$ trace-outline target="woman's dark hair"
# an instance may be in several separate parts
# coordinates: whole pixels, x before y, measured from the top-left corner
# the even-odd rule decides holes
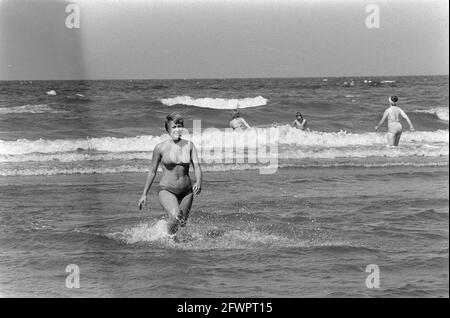
[[[394,95],[390,97],[391,101],[395,103],[398,101],[398,97]]]
[[[183,128],[184,126],[184,121],[182,116],[178,113],[172,113],[166,116],[165,127],[166,131],[169,132],[169,124],[172,120],[176,125],[180,124]]]

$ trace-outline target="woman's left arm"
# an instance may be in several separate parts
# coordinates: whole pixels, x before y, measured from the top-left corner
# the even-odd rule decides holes
[[[201,190],[202,177],[202,173],[198,158],[197,151],[194,144],[192,142],[191,153],[191,162],[193,166],[195,171],[196,181],[193,187],[193,191],[195,195],[196,195],[200,194]]]
[[[240,118],[241,120],[247,128],[251,128],[249,124],[248,124],[244,118]]]
[[[414,127],[413,127],[412,123],[406,113],[402,110],[400,110],[400,114],[408,123],[411,131],[414,131]]]

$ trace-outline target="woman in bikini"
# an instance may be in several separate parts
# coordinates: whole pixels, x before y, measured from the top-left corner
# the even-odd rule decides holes
[[[400,116],[404,118],[408,123],[411,131],[415,131],[414,130],[413,126],[409,118],[406,114],[400,107],[396,106],[398,101],[398,96],[391,96],[389,99],[390,107],[386,109],[384,113],[382,118],[379,123],[375,128],[376,131],[384,122],[388,117],[388,142],[389,146],[398,146],[399,142],[402,132],[402,126],[400,122]]]
[[[166,117],[165,127],[171,138],[168,140],[157,145],[153,152],[152,162],[143,193],[139,201],[138,205],[140,209],[146,205],[147,195],[156,175],[157,169],[160,163],[162,168],[162,176],[159,184],[158,193],[159,201],[168,216],[168,234],[175,234],[180,226],[185,226],[193,200],[193,194],[198,195],[201,191],[202,174],[198,159],[196,148],[192,142],[185,140],[181,138],[184,127],[183,118],[178,114],[171,114]],[[189,175],[189,169],[191,163],[195,171],[196,181],[192,187]]]
[[[234,130],[244,130],[248,128],[251,128],[244,118],[240,117],[239,111],[238,110],[234,110],[232,113],[232,119],[230,122],[230,127]]]
[[[293,127],[302,130],[306,130],[307,128],[307,120],[303,118],[302,114],[299,112],[296,113],[296,118],[292,124],[290,125]]]

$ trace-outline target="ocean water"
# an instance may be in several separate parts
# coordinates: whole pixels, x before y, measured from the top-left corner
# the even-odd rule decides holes
[[[250,297],[449,297],[449,263],[448,76],[423,77],[184,80],[51,81],[0,82],[0,295],[8,297]],[[168,138],[164,130],[164,117],[173,110],[184,114],[187,138],[191,138],[200,150],[204,179],[202,193],[196,197],[187,227],[181,230],[175,241],[165,233],[164,214],[151,188],[147,209],[137,210],[137,202],[143,189],[154,145]],[[412,120],[416,131],[409,132],[406,122],[399,148],[386,147],[386,127],[373,131],[387,105],[387,97],[394,94],[399,96],[401,106]],[[237,107],[253,129],[232,134],[226,131],[232,110]],[[77,264],[80,270],[80,289],[68,289],[65,284],[68,264]],[[379,265],[381,287],[369,290],[366,285],[368,264]],[[305,132],[289,128],[297,110],[308,120],[311,131]],[[249,160],[249,146],[257,138],[258,156],[256,161]],[[267,167],[275,168],[272,174],[260,174]],[[211,160],[211,150],[218,156]]]

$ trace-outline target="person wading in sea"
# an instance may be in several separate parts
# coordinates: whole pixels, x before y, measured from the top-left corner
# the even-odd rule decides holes
[[[162,176],[159,184],[158,191],[159,202],[167,214],[168,222],[168,234],[175,234],[180,226],[185,226],[192,204],[194,195],[201,194],[202,174],[195,145],[191,142],[181,138],[184,125],[183,118],[178,114],[171,114],[166,117],[165,127],[171,138],[170,139],[155,146],[151,165],[143,193],[139,201],[138,205],[140,209],[147,204],[147,194],[153,182],[156,175],[157,169],[160,163],[162,168]],[[191,164],[193,165],[196,179],[193,187],[189,175],[189,168]]]
[[[401,108],[397,106],[398,98],[397,96],[391,96],[389,99],[390,106],[385,111],[382,118],[377,126],[374,127],[376,131],[384,122],[388,117],[388,132],[387,137],[389,146],[398,146],[399,142],[402,132],[402,126],[400,122],[400,117],[403,117],[408,123],[411,131],[414,131],[414,128],[409,118],[406,114]]]

